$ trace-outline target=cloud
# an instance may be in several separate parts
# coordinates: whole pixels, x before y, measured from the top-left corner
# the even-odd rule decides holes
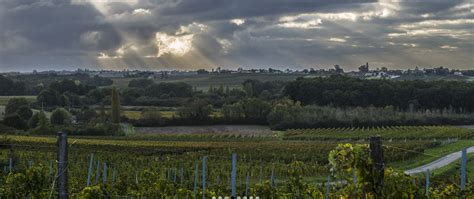
[[[340,38],[338,38],[332,37],[328,40],[334,42],[338,42],[342,43],[346,42],[346,39]]]
[[[92,67],[97,66],[121,69],[126,67],[141,69],[182,69],[202,67],[275,67],[279,68],[328,67],[339,64],[347,70],[356,69],[361,63],[372,62],[395,68],[405,68],[417,65],[440,65],[473,68],[472,54],[474,43],[474,36],[472,31],[474,27],[472,3],[468,0],[441,1],[437,0],[418,1],[406,0],[369,0],[357,1],[335,0],[304,0],[300,1],[286,0],[177,0],[173,1],[157,0],[96,1],[92,0],[2,0],[0,7],[0,70],[20,68],[24,70],[58,68]]]

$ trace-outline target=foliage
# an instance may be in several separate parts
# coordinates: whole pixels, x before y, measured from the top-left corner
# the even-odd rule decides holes
[[[474,114],[460,114],[437,111],[406,112],[397,110],[390,106],[381,108],[373,107],[338,108],[327,106],[318,106],[310,105],[301,107],[298,102],[287,101],[286,103],[277,102],[270,113],[268,118],[269,124],[272,128],[282,130],[293,128],[317,128],[340,127],[363,127],[386,126],[415,125],[461,125],[474,123]]]
[[[209,119],[209,115],[211,114],[212,108],[207,102],[201,100],[197,100],[190,103],[184,107],[178,109],[178,115],[181,119],[186,120],[203,121],[207,121],[205,120]]]
[[[148,123],[153,123],[159,125],[164,123],[164,120],[160,111],[159,110],[147,109],[148,110],[143,110],[140,114],[140,120],[144,121]]]
[[[26,98],[12,98],[10,99],[9,99],[7,104],[5,107],[5,115],[7,115],[17,113],[18,110],[22,107],[29,107],[30,103],[29,102]]]
[[[129,82],[128,87],[141,88],[146,88],[146,87],[151,85],[154,84],[154,81],[149,79],[133,79]]]
[[[88,187],[85,188],[78,193],[73,196],[74,198],[83,199],[102,199],[111,198],[106,187],[102,185],[98,184],[100,185],[96,185]]]
[[[355,106],[367,107],[371,106],[380,107],[392,106],[404,110],[409,110],[410,105],[416,105],[413,109],[428,110],[441,110],[446,109],[452,112],[461,112],[465,111],[470,112],[474,111],[474,102],[470,99],[474,98],[474,82],[450,81],[402,81],[380,80],[366,80],[341,76],[330,76],[332,77],[306,78],[299,78],[295,81],[289,82],[285,88],[284,93],[294,100],[299,101],[306,105],[311,104],[323,106],[331,105],[338,107],[357,107]]]
[[[57,108],[52,112],[50,120],[52,125],[65,126],[70,125],[72,121],[71,115],[66,109],[62,108]]]
[[[29,106],[21,106],[16,112],[22,120],[27,121],[32,117],[33,113],[33,112],[30,108]]]
[[[175,97],[191,97],[193,93],[192,86],[188,84],[181,82],[177,82],[179,83],[165,83],[153,84],[145,88],[145,95],[147,96],[164,98]]]
[[[12,127],[17,129],[21,129],[24,130],[28,128],[26,121],[21,118],[17,113],[13,113],[15,114],[6,115],[3,120],[3,123],[7,126]]]
[[[111,108],[112,106],[111,115],[111,121],[114,123],[120,123],[120,114],[121,116],[120,109],[121,108],[120,101],[120,97],[118,92],[116,88],[114,87],[112,88],[111,101],[112,101]]]
[[[0,95],[5,96],[18,95],[22,95],[26,94],[26,87],[24,82],[15,81],[9,78],[2,75],[0,75]]]
[[[48,178],[44,169],[40,166],[41,167],[33,167],[23,172],[17,173],[10,172],[5,180],[4,184],[0,188],[0,195],[7,198],[46,198],[49,193],[49,187]]]

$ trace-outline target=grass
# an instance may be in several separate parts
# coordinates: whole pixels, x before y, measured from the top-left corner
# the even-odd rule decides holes
[[[121,113],[126,117],[130,119],[134,119],[136,120],[141,118],[141,111],[126,110]],[[158,111],[161,113],[161,117],[166,118],[178,117],[178,115],[176,111]],[[213,111],[210,116],[213,117],[222,117],[222,113],[219,111]]]
[[[30,102],[34,102],[36,100],[36,96],[0,96],[0,106],[4,106],[7,105],[9,99],[14,98],[25,98]]]
[[[474,146],[474,140],[460,140],[453,143],[445,144],[443,144],[437,147],[433,148],[426,149],[423,154],[429,154],[427,155],[420,155],[414,158],[409,159],[401,162],[396,162],[390,165],[392,166],[399,169],[405,170],[415,168],[419,166],[423,165],[438,159],[444,156],[453,152],[459,151],[467,147]]]
[[[460,175],[460,169],[461,165],[460,160],[461,162],[460,158],[459,160],[452,163],[446,166],[433,171],[434,172],[432,172],[434,176],[447,176],[447,177],[451,176],[455,176]],[[467,178],[470,179],[474,179],[474,154],[470,153],[472,154],[468,154],[468,159],[466,169]]]

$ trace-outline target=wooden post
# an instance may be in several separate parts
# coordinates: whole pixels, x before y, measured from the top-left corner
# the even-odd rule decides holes
[[[461,178],[460,187],[463,192],[465,190],[466,182],[466,173],[467,157],[467,148],[465,148],[462,150],[461,163]]]
[[[237,198],[236,197],[236,180],[237,170],[236,166],[237,162],[237,156],[234,152],[232,155],[232,162],[231,179],[231,197]]]
[[[202,165],[203,163],[202,168],[203,166],[202,171],[202,198],[205,199],[206,187],[206,173],[207,165],[206,167],[207,156],[204,156],[202,162],[203,160]]]
[[[374,187],[372,187],[372,191],[374,192],[375,196],[375,198],[382,198],[382,196],[380,192],[382,189],[384,181],[384,159],[383,150],[381,142],[381,138],[380,136],[370,137],[370,156],[371,158],[374,162],[373,170],[372,172],[374,176]]]
[[[89,187],[90,185],[91,180],[91,176],[93,164],[93,156],[95,155],[91,154],[90,156],[90,160],[88,169],[87,178],[86,187]]]
[[[67,199],[68,197],[68,190],[67,183],[68,179],[67,172],[67,164],[68,166],[67,159],[67,133],[61,132],[59,132],[58,135],[58,160],[57,158],[58,164],[58,175],[57,173],[58,179],[58,198],[61,199]]]

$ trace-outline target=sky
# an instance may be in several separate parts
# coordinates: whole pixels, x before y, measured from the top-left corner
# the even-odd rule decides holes
[[[0,0],[0,71],[65,70],[80,68],[121,70],[125,69],[154,70],[189,70],[203,68],[276,68],[280,69],[329,68],[337,64],[348,70],[355,70],[367,61],[373,67],[388,67],[392,69],[401,69],[442,66],[460,69],[474,69],[474,9],[472,0],[245,0]]]

